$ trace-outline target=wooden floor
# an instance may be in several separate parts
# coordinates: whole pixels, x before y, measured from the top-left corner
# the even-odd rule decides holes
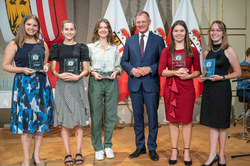
[[[113,139],[113,150],[115,154],[115,159],[105,159],[102,161],[95,161],[94,156],[94,151],[91,144],[90,127],[85,127],[85,132],[82,149],[85,162],[83,165],[88,166],[140,166],[164,166],[169,165],[168,162],[171,152],[171,147],[169,135],[169,126],[163,123],[159,128],[157,141],[158,145],[157,151],[160,158],[159,161],[151,161],[147,154],[142,155],[137,158],[133,159],[128,158],[128,155],[135,150],[133,126],[118,127],[114,130]],[[229,138],[227,138],[226,154],[227,166],[250,166],[250,156],[235,158],[231,158],[231,155],[244,154],[250,153],[250,145],[242,135],[243,128],[242,125],[237,123],[236,127],[231,125],[231,127],[228,132]],[[0,166],[11,165],[11,166],[20,165],[22,159],[22,148],[19,135],[12,133],[5,129],[0,129]],[[43,141],[40,154],[42,158],[46,161],[48,166],[63,166],[64,150],[60,134],[60,129],[54,127],[50,132],[45,135]],[[209,146],[208,135],[208,128],[195,123],[193,126],[193,132],[191,150],[191,155],[193,162],[193,166],[198,166],[204,163],[207,158]],[[184,165],[183,160],[183,152],[182,139],[180,136],[179,143],[180,154],[176,166],[180,166]],[[74,132],[72,131],[70,141],[72,154],[75,155],[75,143]],[[146,135],[148,135],[147,128],[146,126],[145,131]]]

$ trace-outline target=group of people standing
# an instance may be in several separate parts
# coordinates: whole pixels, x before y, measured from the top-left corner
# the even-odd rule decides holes
[[[192,118],[195,99],[195,93],[193,83],[193,78],[199,77],[200,82],[204,82],[201,111],[201,124],[210,127],[210,151],[208,159],[203,166],[213,165],[216,161],[221,166],[226,165],[225,154],[225,148],[227,129],[230,125],[231,93],[230,79],[239,77],[241,73],[238,57],[235,51],[228,45],[226,27],[222,21],[214,21],[208,31],[209,35],[209,40],[207,48],[204,54],[204,59],[216,59],[215,74],[210,77],[201,76],[200,60],[198,51],[191,47],[187,26],[184,21],[179,20],[174,23],[171,30],[171,40],[169,46],[165,48],[163,38],[148,31],[151,23],[149,14],[144,11],[136,14],[136,26],[139,33],[127,38],[122,58],[114,41],[110,23],[105,19],[101,19],[96,23],[90,44],[80,44],[75,41],[76,29],[75,23],[71,20],[65,20],[62,24],[62,33],[64,37],[64,43],[51,45],[50,56],[46,43],[39,38],[40,32],[40,24],[38,18],[33,15],[28,15],[23,18],[16,36],[6,47],[2,67],[7,72],[16,73],[13,86],[10,130],[14,133],[21,134],[24,155],[23,166],[29,165],[29,151],[32,138],[34,135],[34,151],[32,158],[36,165],[42,166],[46,163],[40,158],[39,153],[43,133],[49,131],[49,126],[61,126],[61,134],[65,150],[64,165],[83,164],[83,158],[81,148],[83,136],[83,127],[91,123],[91,139],[95,152],[95,160],[104,160],[104,155],[108,158],[114,158],[115,156],[112,150],[112,135],[117,119],[117,109],[119,94],[119,90],[117,78],[124,70],[128,75],[128,87],[132,103],[134,119],[134,126],[136,149],[129,157],[134,158],[146,153],[144,126],[144,104],[145,104],[148,116],[148,127],[149,133],[147,141],[147,147],[150,159],[154,161],[160,160],[157,151],[158,116],[157,112],[159,104],[160,76],[166,77],[164,97],[166,119],[169,123],[172,153],[168,164],[176,164],[179,155],[178,142],[180,130],[178,124],[182,123],[183,152],[185,165],[192,165],[192,160],[190,154],[190,148],[192,133]],[[28,55],[32,52],[38,52],[42,55],[44,64],[43,70],[35,71],[29,67]],[[69,142],[69,129],[75,129],[76,145],[76,154],[74,160],[71,154]],[[52,95],[51,86],[46,73],[50,67],[49,59],[51,63],[51,72],[57,78],[54,102]],[[103,107],[104,109],[104,141],[102,144],[101,129]],[[88,93],[86,95],[83,78],[89,75]],[[74,72],[68,72],[67,63],[72,60]],[[183,58],[181,66],[174,65],[175,61]],[[219,155],[216,154],[216,149],[218,140],[220,147]],[[232,73],[228,74],[229,65],[234,69]],[[55,69],[59,63],[59,72]],[[11,63],[15,60],[15,66]]]

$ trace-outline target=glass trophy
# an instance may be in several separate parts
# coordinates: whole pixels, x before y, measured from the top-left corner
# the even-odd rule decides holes
[[[64,61],[64,72],[71,73],[78,75],[78,68],[79,70],[78,65],[78,58],[65,58]]]
[[[36,71],[40,71],[43,70],[43,57],[41,53],[37,52],[29,52],[28,54],[29,66],[30,68]]]
[[[204,69],[205,77],[209,77],[213,75],[214,75],[215,71],[215,59],[206,59],[204,62]]]
[[[185,53],[174,53],[172,57],[172,70],[177,70],[181,68],[186,68],[186,58],[185,60],[186,56]]]

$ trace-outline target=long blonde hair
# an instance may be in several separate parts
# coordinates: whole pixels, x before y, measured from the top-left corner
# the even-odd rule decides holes
[[[173,35],[173,31],[176,26],[179,25],[183,27],[184,27],[184,28],[186,32],[184,40],[184,47],[185,55],[188,57],[193,57],[193,54],[190,42],[189,33],[187,26],[185,22],[181,20],[178,20],[175,22],[174,23],[171,30],[171,38],[169,46],[169,54],[172,55],[175,50],[175,43]]]
[[[98,20],[95,26],[92,37],[91,42],[92,43],[94,43],[100,39],[100,36],[98,34],[98,30],[102,21],[103,22],[106,24],[109,31],[107,38],[107,41],[112,44],[116,44],[115,43],[112,30],[111,26],[108,20],[104,18],[103,18],[99,20]]]
[[[213,48],[213,42],[210,35],[211,28],[213,24],[217,24],[219,28],[223,33],[222,42],[221,48],[224,50],[228,48],[229,46],[227,35],[227,31],[226,26],[223,22],[224,21],[215,20],[217,21],[213,21],[208,31],[209,36],[208,40],[208,44],[206,48],[208,52],[209,51]]]

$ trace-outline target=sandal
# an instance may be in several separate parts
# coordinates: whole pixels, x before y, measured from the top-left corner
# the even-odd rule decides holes
[[[70,160],[65,161],[67,158],[72,158],[72,156],[70,155],[66,155],[64,161],[64,164],[67,165],[73,165],[74,164],[72,159]]]
[[[75,163],[76,165],[80,165],[84,163],[84,161],[82,155],[83,154],[77,153],[75,156],[75,158],[78,156],[82,158],[83,159],[75,159]]]
[[[178,159],[174,160],[171,160],[171,156],[169,159],[169,164],[173,165],[177,163],[177,160]],[[177,151],[177,157],[178,158],[179,151],[177,147],[172,147],[172,149],[176,149]]]
[[[190,158],[191,160],[190,161],[186,161],[184,160],[184,163],[186,166],[191,166],[192,165],[192,159],[191,159],[191,155]],[[188,150],[189,152],[190,148],[184,148],[183,154],[184,154],[185,150]],[[190,155],[190,154],[189,155]]]

